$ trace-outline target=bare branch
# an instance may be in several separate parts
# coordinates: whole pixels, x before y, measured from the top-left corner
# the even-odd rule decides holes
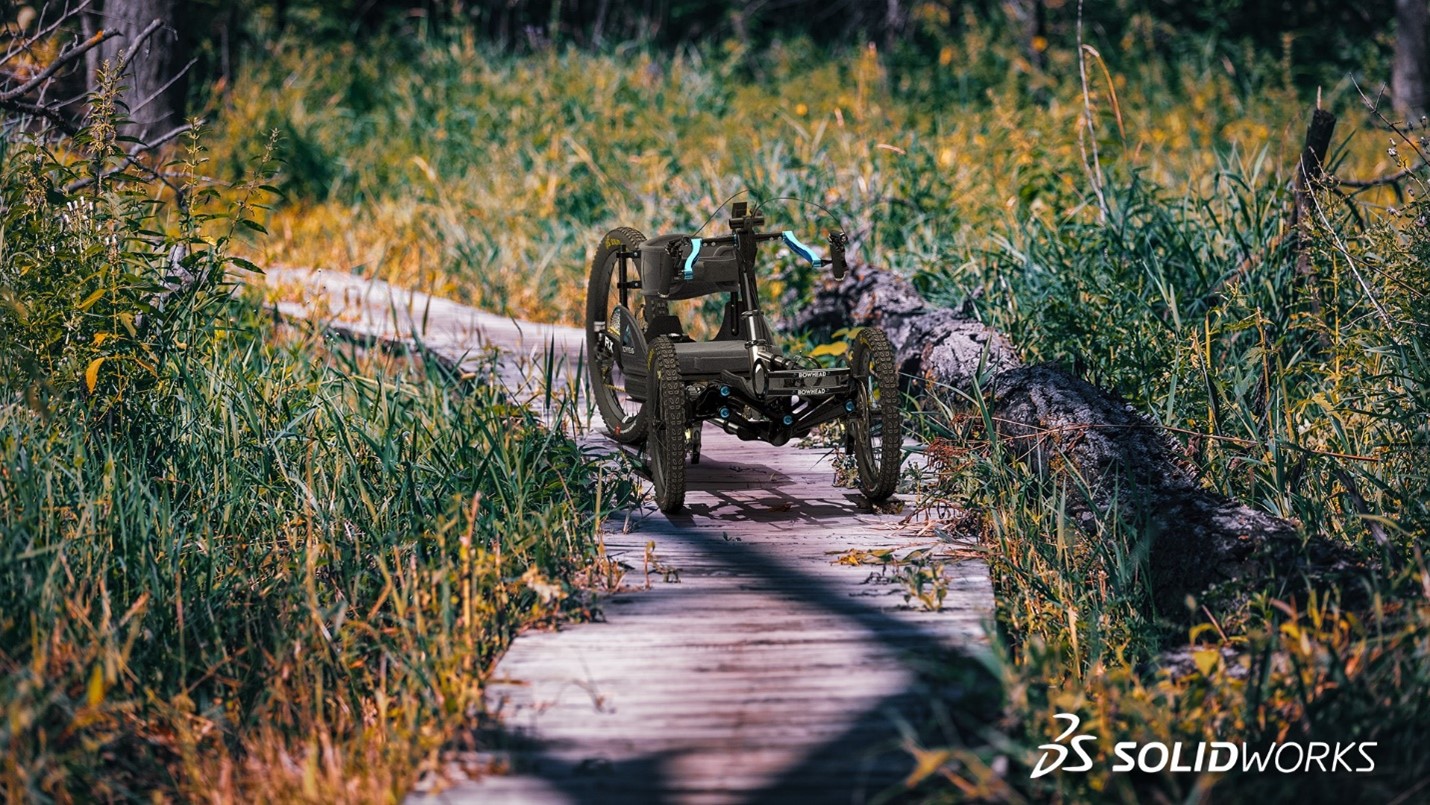
[[[23,114],[32,115],[46,119],[67,135],[73,136],[78,133],[78,129],[71,121],[54,109],[17,99],[11,101],[0,96],[0,109],[6,109]]]
[[[135,38],[133,42],[126,48],[124,56],[115,72],[116,76],[122,74],[132,62],[139,52],[139,46],[157,31],[165,25],[161,19],[155,19],[139,34]]]
[[[100,31],[80,45],[67,49],[55,58],[45,69],[25,83],[13,89],[0,93],[0,102],[12,101],[25,95],[50,79],[60,70],[106,40],[121,35],[118,31]]]
[[[65,100],[54,102],[48,105],[55,109],[63,109],[78,102],[87,100],[90,96],[90,91],[87,89]]]
[[[165,92],[177,81],[181,78],[197,63],[197,58],[191,60],[162,86],[153,93],[129,109],[131,114],[135,113],[142,109],[159,97]]]
[[[1416,139],[1411,137],[1403,128],[1387,118],[1379,107],[1379,100],[1384,91],[1384,86],[1374,102],[1367,96],[1352,76],[1352,84],[1357,91],[1367,109],[1371,111],[1379,120],[1416,152],[1422,162],[1430,162],[1430,158],[1420,146]]]
[[[0,92],[0,109],[42,118],[52,124],[63,134],[74,136],[79,128],[62,112],[65,108],[89,97],[88,91],[62,101],[52,102],[45,99],[43,93],[57,73],[105,41],[125,35],[120,30],[101,30],[82,42],[68,46],[45,68],[21,85]],[[124,51],[115,72],[119,74],[127,70],[139,54],[141,45],[167,24],[162,19],[155,19],[137,35]],[[131,114],[147,106],[166,91],[193,67],[197,59],[191,61],[158,90],[130,108]],[[190,126],[182,126],[154,140],[140,145],[128,155],[130,163],[136,165],[133,158],[141,152],[153,149],[188,130]],[[66,21],[72,19],[90,4],[91,0],[86,0],[73,8],[68,5],[57,20],[45,28],[39,35],[48,35]],[[7,59],[28,47],[32,40],[8,54]],[[30,95],[38,88],[42,92],[38,100]]]
[[[132,167],[142,172],[150,178],[162,183],[182,199],[184,190],[172,182],[172,178],[185,178],[181,175],[166,173],[145,164],[137,159],[140,155],[154,150],[201,125],[203,120],[197,121],[177,127],[152,141],[136,144],[124,156],[125,164],[102,173],[96,177],[92,176],[77,180],[64,187],[66,192],[74,192]]]
[[[1336,182],[1339,186],[1354,188],[1372,188],[1397,183],[1411,176],[1426,167],[1428,163],[1422,160],[1419,164],[1388,175],[1367,180],[1357,180],[1336,178]]]
[[[24,41],[20,44],[9,49],[0,59],[0,65],[3,65],[22,53],[28,52],[34,43],[45,40],[65,23],[83,11],[91,4],[92,0],[83,0],[78,5],[72,8],[67,3],[64,11],[49,25]]]
[[[220,180],[214,177],[204,176],[193,177],[189,174],[176,172],[158,172],[151,170],[147,171],[151,178],[162,182],[172,190],[179,192],[180,189],[173,184],[171,180],[188,180],[192,178],[200,184],[216,186],[221,184]],[[115,168],[103,173],[98,177],[86,177],[72,182],[64,187],[64,192],[72,193],[93,185],[96,181],[106,179],[123,170],[123,168]]]
[[[193,123],[181,125],[158,137],[153,140],[134,147],[130,152],[130,156],[136,156],[141,152],[155,149],[194,129],[196,124],[202,124],[202,120],[198,120]]]

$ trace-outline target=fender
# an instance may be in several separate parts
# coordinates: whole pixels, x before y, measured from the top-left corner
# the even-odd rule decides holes
[[[627,391],[633,399],[644,400],[646,395],[645,387],[648,345],[644,332],[637,322],[633,313],[624,305],[617,305],[611,312],[619,337],[619,342],[616,354],[616,363],[626,377],[627,383]]]

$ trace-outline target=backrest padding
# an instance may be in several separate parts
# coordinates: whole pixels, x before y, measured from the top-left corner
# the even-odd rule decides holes
[[[670,255],[668,248],[671,242],[687,237],[681,233],[651,238],[640,245],[642,293],[648,296],[664,296],[670,299],[685,299],[736,290],[738,280],[738,261],[733,244],[703,245],[692,268],[692,276],[688,279],[684,276],[683,259],[677,260]]]

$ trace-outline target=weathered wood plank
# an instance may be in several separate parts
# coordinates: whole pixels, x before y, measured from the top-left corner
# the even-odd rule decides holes
[[[979,650],[992,602],[985,569],[979,561],[949,562],[949,590],[944,612],[923,612],[906,607],[900,587],[878,579],[878,567],[833,563],[846,549],[927,546],[896,526],[899,517],[862,512],[848,490],[832,488],[832,469],[814,452],[745,443],[707,432],[703,464],[691,472],[690,514],[669,518],[643,511],[632,534],[607,533],[606,548],[631,566],[626,583],[643,586],[646,543],[652,542],[659,565],[679,570],[679,583],[666,583],[659,572],[650,572],[650,589],[619,593],[602,602],[606,621],[522,636],[499,664],[487,696],[507,730],[480,758],[509,765],[516,775],[465,780],[439,795],[443,802],[757,801],[779,799],[861,802],[900,782],[912,765],[899,747],[895,719],[917,720],[926,708],[922,667]],[[739,474],[739,467],[755,467],[781,479],[775,488],[752,484],[712,494],[701,475]]]

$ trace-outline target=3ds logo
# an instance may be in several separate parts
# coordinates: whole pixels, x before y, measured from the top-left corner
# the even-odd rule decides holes
[[[1215,740],[1198,742],[1118,741],[1111,747],[1114,759],[1109,769],[1115,773],[1138,771],[1145,773],[1173,772],[1222,773],[1239,768],[1244,772],[1308,773],[1373,772],[1377,766],[1369,750],[1379,745],[1373,741],[1358,742],[1290,741],[1275,742],[1258,749],[1247,744]],[[1057,713],[1054,718],[1069,724],[1053,743],[1040,745],[1041,754],[1031,774],[1034,779],[1060,769],[1066,772],[1086,772],[1092,770],[1095,761],[1082,744],[1099,740],[1092,734],[1081,734],[1068,740],[1080,725],[1080,717],[1069,713]],[[1074,754],[1076,765],[1065,765]]]
[[[1030,776],[1035,779],[1063,767],[1070,753],[1068,747],[1061,743],[1078,728],[1080,721],[1078,716],[1066,712],[1054,715],[1055,719],[1067,721],[1069,726],[1055,739],[1055,743],[1039,745],[1039,749],[1044,750]],[[1096,742],[1096,735],[1079,735],[1070,740],[1071,752],[1076,754],[1079,760],[1079,765],[1067,766],[1065,772],[1082,772],[1092,770],[1093,760],[1086,750],[1081,746],[1082,742]]]

